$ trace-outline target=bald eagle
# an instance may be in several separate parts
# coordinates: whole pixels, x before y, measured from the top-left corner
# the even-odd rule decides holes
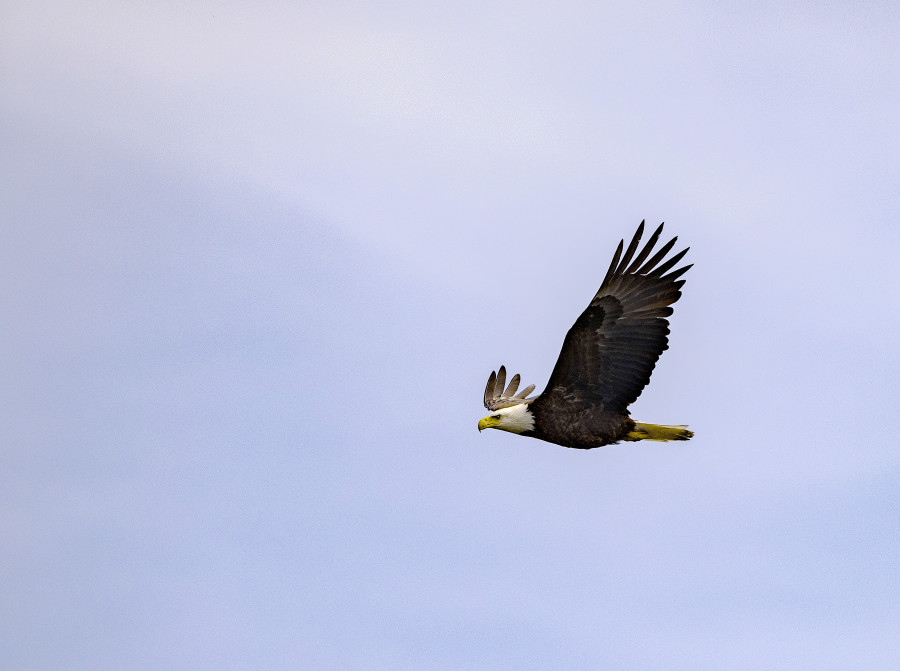
[[[478,429],[495,428],[573,448],[588,449],[624,441],[652,440],[656,441],[689,440],[694,434],[685,426],[656,425],[637,422],[629,416],[628,406],[635,401],[648,383],[657,360],[668,345],[670,306],[680,298],[684,280],[678,280],[693,264],[669,272],[687,253],[689,247],[662,262],[675,244],[677,237],[665,244],[648,260],[663,230],[662,223],[638,253],[644,229],[643,220],[623,255],[624,239],[620,242],[601,286],[588,306],[567,333],[558,359],[542,394],[528,398],[536,386],[532,385],[516,394],[521,377],[516,373],[504,391],[506,371],[504,366],[489,376],[483,402],[491,413],[479,421]]]

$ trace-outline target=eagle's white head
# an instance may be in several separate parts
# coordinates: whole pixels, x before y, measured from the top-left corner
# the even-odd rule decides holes
[[[494,428],[518,434],[534,429],[535,421],[527,403],[522,403],[499,409],[493,412],[479,421],[478,426],[479,431],[488,428]]]

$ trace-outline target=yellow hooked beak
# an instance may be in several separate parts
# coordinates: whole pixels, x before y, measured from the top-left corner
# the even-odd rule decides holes
[[[479,421],[478,426],[479,432],[487,428],[492,428],[497,426],[500,422],[500,417],[492,415],[483,418]]]

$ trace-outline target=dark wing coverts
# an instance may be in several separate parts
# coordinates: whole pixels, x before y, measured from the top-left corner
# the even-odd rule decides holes
[[[637,255],[644,226],[643,221],[623,255],[624,240],[620,242],[601,287],[587,308],[568,331],[558,360],[545,390],[534,402],[534,406],[550,407],[564,404],[570,408],[602,406],[605,411],[626,414],[628,405],[635,401],[648,382],[659,356],[668,346],[669,325],[667,318],[673,311],[670,305],[677,301],[684,281],[677,279],[692,266],[688,265],[666,274],[687,253],[687,248],[662,263],[678,238],[673,238],[648,259],[663,229],[661,224]]]

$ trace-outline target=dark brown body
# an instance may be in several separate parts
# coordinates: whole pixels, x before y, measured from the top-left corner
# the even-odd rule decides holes
[[[542,407],[539,397],[531,405],[529,409],[535,417],[536,430],[522,434],[567,447],[579,449],[589,449],[613,444],[625,439],[628,434],[634,430],[635,422],[629,417],[608,412],[601,406],[582,408],[575,406],[564,408],[555,407],[550,411]]]

